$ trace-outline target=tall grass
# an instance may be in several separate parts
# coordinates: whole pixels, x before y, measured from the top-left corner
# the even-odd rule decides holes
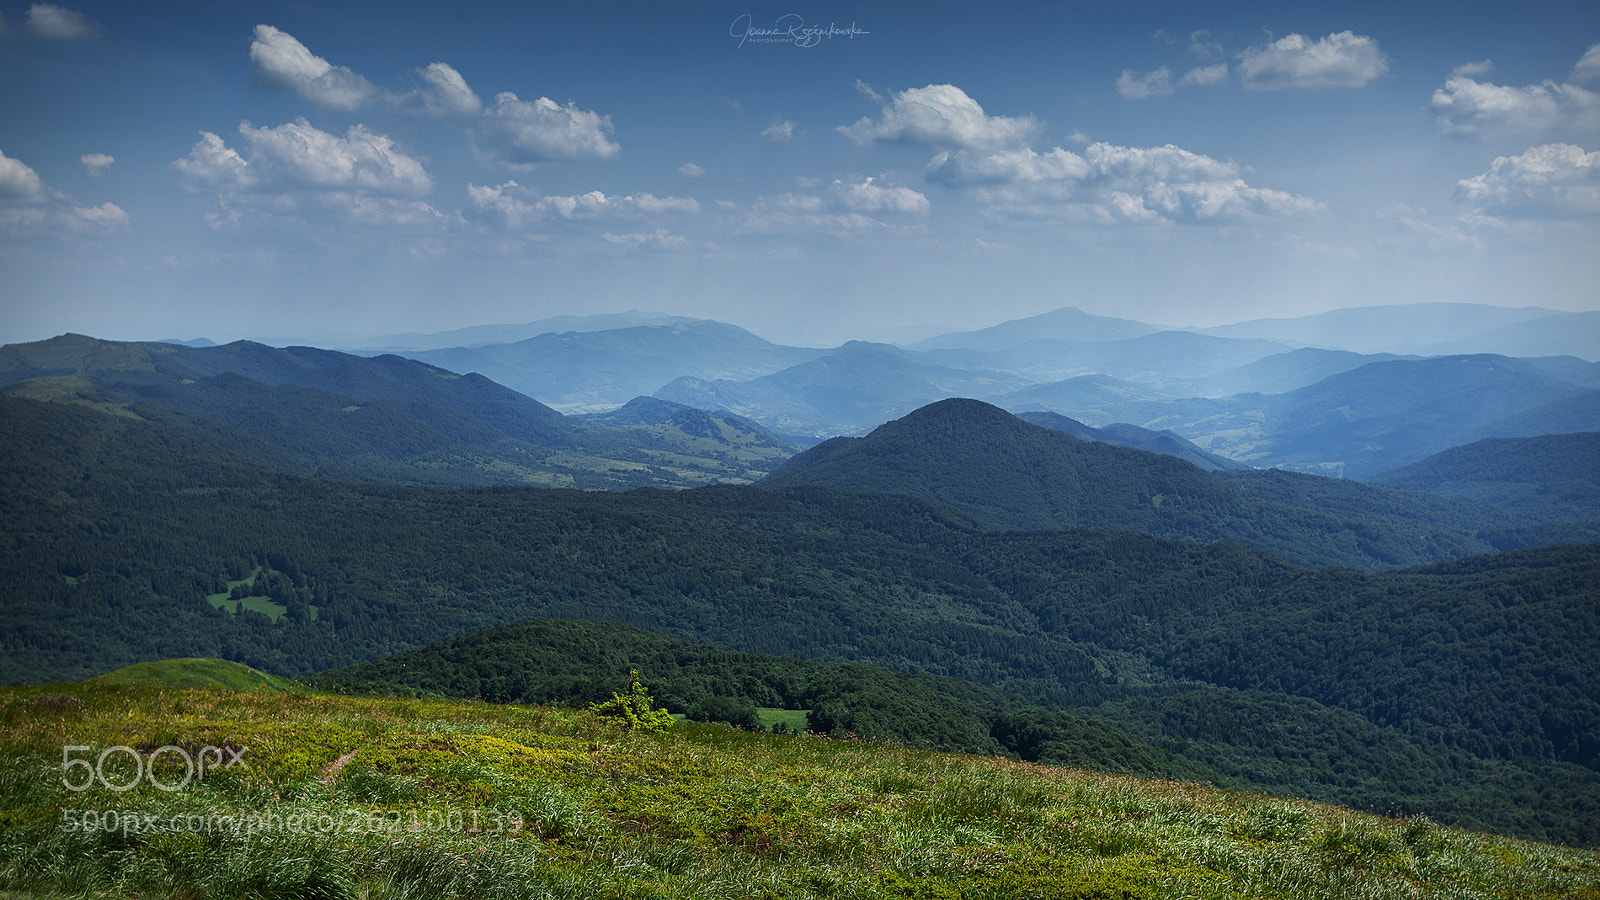
[[[770,736],[681,723],[660,734],[624,730],[585,712],[463,702],[91,684],[0,690],[0,892],[0,896],[366,898],[1220,898],[1600,898],[1600,855],[1443,828],[1424,819],[1390,820],[1294,800],[813,736]],[[167,792],[145,781],[130,789],[71,791],[63,785],[63,746],[87,747],[83,759],[123,745],[145,755],[164,745],[193,751],[226,743],[240,749],[244,762]],[[181,753],[157,754],[156,775],[166,785],[180,780]],[[106,756],[113,784],[138,775],[129,752]]]

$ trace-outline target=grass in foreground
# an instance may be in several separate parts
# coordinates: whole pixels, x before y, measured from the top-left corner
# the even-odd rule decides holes
[[[587,712],[466,702],[342,697],[305,692],[230,691],[93,683],[0,690],[0,896],[366,898],[1286,898],[1600,898],[1600,855],[1448,829],[1423,820],[1397,821],[1291,800],[877,744],[755,734],[680,723],[661,733],[628,732]]]

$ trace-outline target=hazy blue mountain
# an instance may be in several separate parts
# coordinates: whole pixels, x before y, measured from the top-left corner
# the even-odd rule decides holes
[[[585,315],[559,315],[519,324],[488,324],[431,333],[411,332],[378,336],[356,342],[344,349],[369,354],[375,352],[406,352],[511,343],[551,333],[598,331],[647,325],[666,326],[697,321],[691,318],[631,310],[620,313]]]
[[[1435,354],[1443,351],[1434,348],[1471,346],[1470,352],[1500,352],[1485,335],[1510,326],[1562,315],[1559,311],[1536,307],[1512,308],[1460,303],[1419,303],[1340,309],[1302,317],[1263,319],[1193,330],[1211,335],[1281,341],[1300,345],[1367,353]],[[1509,348],[1515,356],[1518,348]]]
[[[1476,355],[1373,363],[1280,396],[1267,405],[1266,431],[1273,436],[1269,458],[1293,468],[1335,459],[1342,464],[1339,474],[1358,479],[1406,464],[1468,440],[1474,430],[1541,405],[1578,395],[1583,389],[1551,377],[1524,361],[1489,355]]]
[[[455,371],[476,372],[567,412],[595,412],[619,406],[635,396],[647,395],[678,378],[745,380],[773,373],[823,354],[828,351],[775,345],[739,327],[706,320],[685,320],[670,324],[637,326],[597,331],[550,333],[511,343],[407,353],[410,357]]]
[[[219,426],[268,466],[319,476],[428,484],[519,484],[604,488],[652,485],[683,487],[718,481],[753,481],[770,471],[793,450],[758,429],[726,420],[713,435],[691,414],[623,425],[574,420],[478,374],[459,375],[425,363],[391,355],[370,358],[306,347],[274,348],[248,342],[199,349],[159,343],[121,343],[69,334],[49,341],[0,347],[0,384],[7,393],[42,401],[64,401],[122,415],[170,420],[152,409]]]
[[[1588,391],[1543,404],[1518,412],[1484,426],[1472,429],[1462,443],[1489,438],[1512,437],[1529,437],[1547,434],[1565,434],[1600,430],[1600,391]]]
[[[1065,416],[1109,423],[1103,410],[1124,404],[1145,401],[1164,401],[1176,399],[1178,395],[1169,394],[1152,386],[1097,374],[1079,376],[1063,380],[1034,385],[1002,394],[986,395],[983,399],[1013,411],[1049,411]]]
[[[1428,352],[1435,354],[1489,352],[1518,357],[1572,356],[1591,361],[1600,360],[1600,311],[1578,312],[1562,312],[1531,320],[1512,323],[1469,338],[1442,342],[1428,346]]]
[[[1229,370],[1198,379],[1187,385],[1192,396],[1223,397],[1244,393],[1278,394],[1309,386],[1328,377],[1358,368],[1369,363],[1402,358],[1391,354],[1363,354],[1347,351],[1316,348],[1301,348],[1271,355]]]
[[[1527,362],[1553,377],[1589,388],[1600,389],[1600,362],[1590,362],[1574,356],[1528,357]]]
[[[796,453],[801,448],[776,436],[752,420],[723,411],[708,411],[642,395],[611,412],[576,417],[578,421],[603,426],[610,432],[637,433],[664,452],[659,466],[672,466],[668,454],[674,451],[690,459],[714,458],[725,462],[726,468],[715,480],[726,482],[747,482],[759,480]],[[680,472],[680,478],[690,479],[696,470]],[[699,472],[701,481],[714,480]]]
[[[1415,463],[1370,477],[1367,482],[1448,497],[1492,503],[1500,508],[1549,521],[1600,522],[1600,431],[1521,438],[1490,439],[1446,450]]]
[[[1198,542],[1235,542],[1305,565],[1339,564],[1379,569],[1489,551],[1493,546],[1478,533],[1511,523],[1490,512],[1423,495],[1292,473],[1229,473],[1227,480],[1175,457],[1085,440],[1025,422],[1001,409],[975,400],[955,399],[933,403],[859,438],[834,438],[796,456],[759,484],[772,489],[810,485],[840,490],[921,497],[946,504],[990,526],[1009,529],[1105,528]]]
[[[1159,331],[1159,327],[1131,320],[1094,315],[1072,307],[1066,307],[1036,316],[1009,321],[980,330],[950,333],[909,345],[913,350],[961,349],[996,350],[1012,348],[1032,341],[1047,339],[1081,342],[1114,341],[1137,337]]]
[[[1326,378],[1312,385],[1280,394],[1245,394],[1223,399],[1194,398],[1165,402],[1131,402],[1103,409],[1101,415],[1149,428],[1170,429],[1208,451],[1258,467],[1274,467],[1358,479],[1414,462],[1439,451],[1486,437],[1517,436],[1600,429],[1600,406],[1584,387],[1554,377],[1528,361],[1488,355],[1380,361]]]
[[[1244,468],[1243,464],[1207,452],[1191,442],[1170,431],[1158,432],[1125,423],[1117,423],[1101,428],[1091,427],[1077,420],[1049,411],[1024,411],[1014,413],[1018,418],[1031,424],[1066,433],[1083,440],[1097,441],[1176,457],[1207,471]]]
[[[1086,342],[1040,339],[1007,349],[987,352],[970,358],[970,364],[1016,373],[1035,381],[1053,381],[1086,374],[1101,374],[1162,389],[1185,388],[1194,379],[1211,376],[1289,349],[1287,345],[1278,342],[1218,337],[1179,331],[1161,331],[1130,339]],[[934,351],[931,358],[958,364],[960,351]]]
[[[778,434],[829,436],[864,431],[935,400],[961,395],[982,394],[1019,387],[1023,379],[1000,372],[950,367],[927,362],[933,355],[907,351],[890,345],[851,342],[830,353],[767,376],[747,381],[680,379],[663,387],[654,396],[701,408],[726,409],[756,421]]]

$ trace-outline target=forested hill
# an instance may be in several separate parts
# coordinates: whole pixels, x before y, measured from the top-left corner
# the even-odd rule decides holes
[[[1405,467],[1372,477],[1368,482],[1452,498],[1475,500],[1546,518],[1559,515],[1574,521],[1600,521],[1600,432],[1553,434],[1536,437],[1489,439],[1450,449]]]
[[[1600,683],[1592,662],[1600,637],[1592,586],[1600,581],[1600,545],[1555,547],[1372,575],[1348,569],[1306,570],[1237,546],[1180,543],[1121,531],[994,532],[926,499],[824,490],[735,487],[613,493],[516,488],[458,490],[323,482],[248,469],[198,427],[183,440],[157,422],[7,398],[8,427],[0,432],[0,504],[8,524],[0,539],[0,681],[76,680],[142,660],[216,656],[290,676],[357,663],[499,624],[550,617],[610,620],[743,651],[916,670],[987,684],[1029,701],[1117,722],[1143,740],[1201,763],[1250,788],[1399,811],[1574,843],[1600,843]],[[78,422],[76,434],[32,426]]]
[[[748,483],[766,474],[795,450],[749,421],[723,416],[713,430],[691,421],[686,428],[658,408],[652,422],[573,419],[478,374],[461,375],[392,354],[370,358],[308,347],[274,348],[246,341],[200,348],[161,343],[124,343],[71,334],[45,341],[0,347],[0,392],[31,399],[78,405],[129,416],[172,420],[173,414],[221,434],[268,465],[318,477],[441,485],[523,484],[608,489],[648,485],[682,487],[718,482]]]
[[[991,527],[1017,529],[1102,528],[1135,531],[1186,541],[1239,543],[1305,565],[1340,564],[1372,569],[1415,564],[1522,546],[1507,529],[1523,521],[1489,507],[1324,478],[1247,472],[1212,474],[1175,457],[1078,439],[1069,434],[1030,424],[990,404],[957,398],[928,405],[861,438],[836,438],[800,454],[760,483],[769,489],[811,484],[842,490],[925,497],[950,506]],[[1579,527],[1564,535],[1569,539],[1594,539],[1594,530]]]
[[[565,620],[540,620],[500,626],[310,678],[315,686],[343,691],[410,694],[577,706],[603,701],[636,670],[659,706],[694,720],[761,729],[757,707],[805,712],[794,729],[971,753],[1007,755],[1024,760],[1129,774],[1208,781],[1219,777],[1201,765],[1148,745],[1102,723],[1022,703],[999,691],[964,681],[858,663],[821,663],[774,655],[758,655],[683,641],[622,624]]]

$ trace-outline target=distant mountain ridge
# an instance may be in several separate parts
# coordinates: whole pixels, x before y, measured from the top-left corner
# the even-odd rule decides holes
[[[152,417],[169,426],[172,414],[227,429],[266,466],[327,477],[448,485],[507,484],[617,488],[650,485],[679,487],[722,481],[745,482],[760,478],[794,450],[748,421],[724,420],[715,432],[677,433],[668,413],[647,427],[571,419],[528,397],[477,374],[459,375],[432,365],[391,355],[370,358],[314,348],[274,348],[247,342],[205,348],[103,341],[79,335],[66,335],[49,341],[0,347],[0,390],[41,401],[64,401],[123,416]]]
[[[1418,494],[1395,495],[1383,489],[1289,473],[1234,472],[1224,479],[1175,457],[1077,439],[1071,435],[1030,424],[994,406],[971,399],[939,401],[882,426],[863,438],[836,438],[799,454],[758,484],[769,489],[814,485],[840,490],[922,497],[946,504],[990,526],[1009,529],[1104,528],[1207,543],[1231,541],[1304,565],[1338,564],[1380,569],[1496,550],[1482,534],[1515,523],[1483,509],[1469,509]]]
[[[669,382],[681,377],[748,379],[770,374],[817,357],[825,351],[776,345],[736,326],[705,320],[675,320],[668,322],[602,330],[547,333],[515,342],[412,352],[405,356],[455,371],[480,373],[498,382],[568,412],[598,412],[617,407],[636,396],[652,394]]]

